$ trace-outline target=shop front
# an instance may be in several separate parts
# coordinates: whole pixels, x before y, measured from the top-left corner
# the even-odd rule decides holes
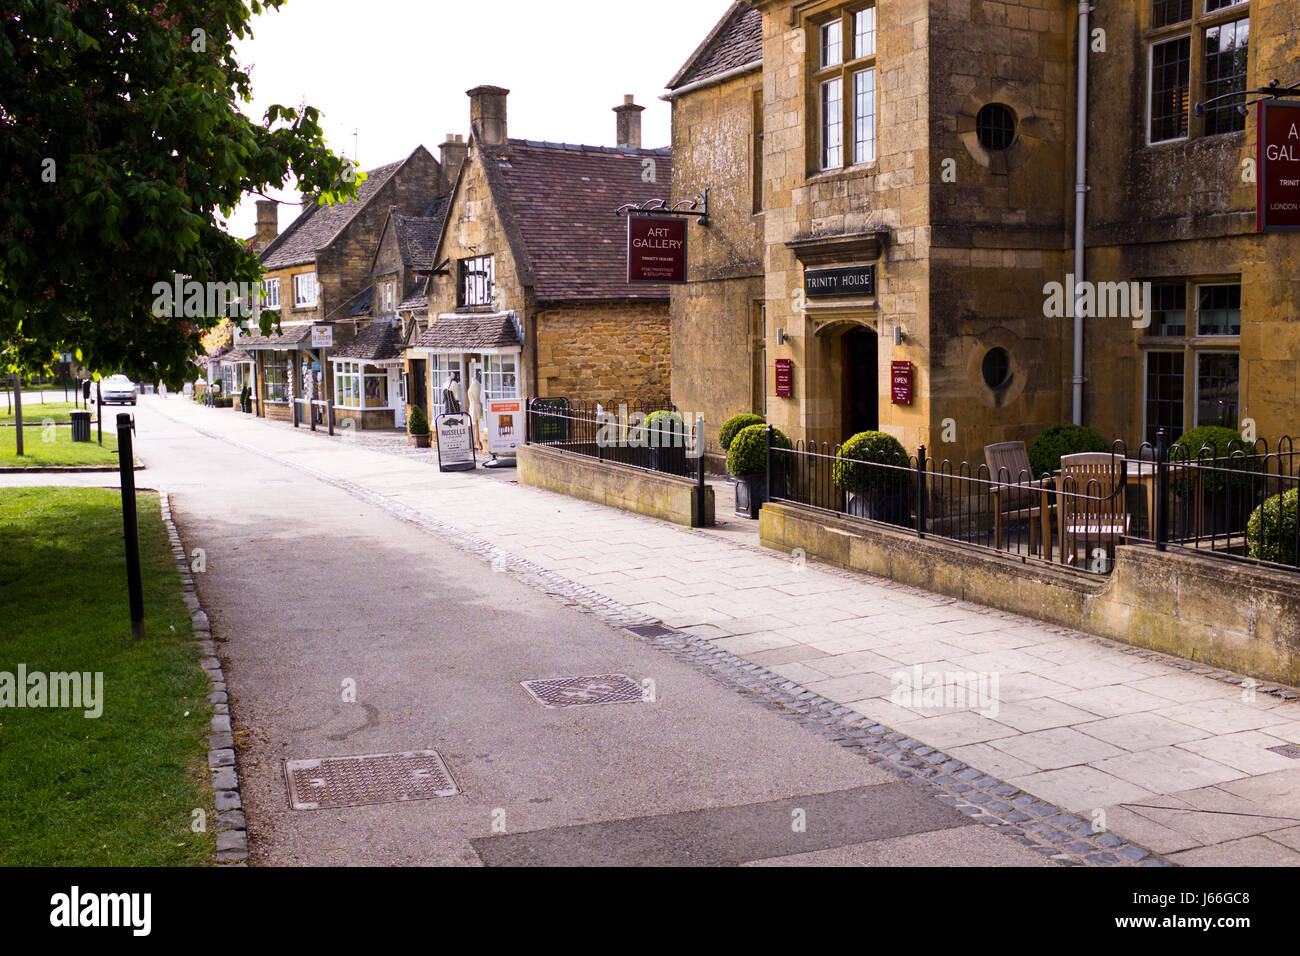
[[[329,357],[333,379],[334,413],[337,422],[353,421],[362,430],[404,428],[406,424],[406,385],[403,373],[403,344],[397,323],[375,321]]]

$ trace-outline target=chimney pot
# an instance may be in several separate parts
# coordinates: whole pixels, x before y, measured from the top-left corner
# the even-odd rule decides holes
[[[483,146],[504,147],[508,145],[508,124],[507,99],[510,91],[499,87],[489,86],[480,86],[466,92],[471,101],[471,128],[479,137]]]
[[[624,97],[624,104],[613,109],[617,117],[617,146],[621,149],[640,149],[642,144],[642,114],[645,108],[636,104],[634,95],[629,94]]]

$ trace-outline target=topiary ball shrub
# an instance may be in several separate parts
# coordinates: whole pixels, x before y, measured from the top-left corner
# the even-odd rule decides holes
[[[754,424],[742,429],[734,436],[727,453],[726,464],[730,474],[737,477],[766,473],[767,424]],[[782,452],[792,450],[793,446],[789,438],[779,429],[773,428],[772,437],[774,466],[781,470],[788,465],[790,455]]]
[[[408,433],[413,436],[425,436],[430,434],[429,422],[425,413],[419,406],[414,406],[408,420]]]
[[[767,424],[762,416],[750,413],[743,413],[731,417],[724,422],[719,433],[719,443],[724,452],[728,451],[736,435],[743,429],[755,425]]]
[[[1286,493],[1268,498],[1250,517],[1247,527],[1248,555],[1255,559],[1293,566],[1300,564],[1297,543],[1297,518],[1300,489],[1294,489]]]
[[[1064,425],[1047,429],[1040,434],[1031,445],[1028,453],[1032,475],[1039,477],[1052,474],[1061,467],[1061,457],[1075,454],[1108,452],[1112,450],[1102,435],[1094,429],[1073,425]]]
[[[895,470],[891,468],[871,467],[872,464],[895,466],[900,469],[907,469],[910,464],[909,457],[900,442],[889,434],[878,431],[867,431],[856,434],[842,445],[833,468],[833,479],[836,485],[846,491],[865,494],[877,491],[894,490],[905,487],[910,477],[905,470]]]
[[[1195,464],[1203,461],[1207,467],[1231,470],[1240,474],[1225,474],[1221,472],[1205,472],[1202,479],[1202,491],[1208,493],[1222,492],[1230,488],[1239,491],[1248,485],[1250,475],[1261,470],[1261,462],[1254,452],[1254,446],[1246,442],[1240,433],[1229,428],[1220,426],[1203,426],[1189,430],[1181,436],[1170,451],[1170,460],[1175,463],[1184,462]],[[1181,494],[1191,490],[1192,479],[1188,477],[1175,481],[1175,489]]]
[[[678,413],[667,411],[655,411],[649,415],[646,423],[649,447],[656,448],[684,447],[685,443],[686,427],[683,419]]]

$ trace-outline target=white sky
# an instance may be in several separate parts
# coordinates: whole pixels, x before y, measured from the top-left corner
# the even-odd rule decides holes
[[[509,88],[509,127],[511,137],[615,146],[615,107],[630,92],[643,107],[643,145],[653,148],[670,144],[670,110],[660,98],[666,84],[730,6],[730,0],[510,0],[289,0],[282,9],[256,18],[253,39],[239,47],[239,60],[250,70],[254,100],[249,111],[260,122],[270,104],[317,106],[331,149],[357,159],[364,170],[402,159],[421,143],[435,155],[449,132],[468,135],[469,103],[464,91],[485,84]],[[231,218],[229,230],[243,239],[254,233],[255,197],[250,197]],[[297,216],[296,205],[280,208],[281,231]],[[297,202],[295,183],[272,197]]]

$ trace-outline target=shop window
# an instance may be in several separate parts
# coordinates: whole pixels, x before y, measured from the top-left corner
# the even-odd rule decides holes
[[[485,355],[484,360],[484,395],[486,400],[491,400],[515,398],[519,396],[517,373],[517,355]]]
[[[281,352],[271,352],[266,354],[263,371],[264,387],[264,398],[267,402],[283,404],[288,402],[290,398],[289,380],[289,366],[286,354]]]
[[[810,114],[816,116],[817,170],[842,169],[847,163],[866,164],[876,161],[877,151],[876,8],[871,6],[845,12],[814,27],[819,39],[812,63],[817,101]]]
[[[459,307],[483,307],[493,305],[495,294],[495,279],[494,258],[489,256],[460,260],[460,284]]]
[[[359,363],[351,362],[335,362],[335,407],[346,409],[359,409],[361,405],[361,379]]]
[[[430,408],[431,418],[451,412],[444,401],[444,391],[450,389],[455,392],[452,381],[453,372],[459,369],[459,361],[447,355],[431,355],[429,361],[429,377],[432,401]],[[462,401],[464,396],[462,391]]]

